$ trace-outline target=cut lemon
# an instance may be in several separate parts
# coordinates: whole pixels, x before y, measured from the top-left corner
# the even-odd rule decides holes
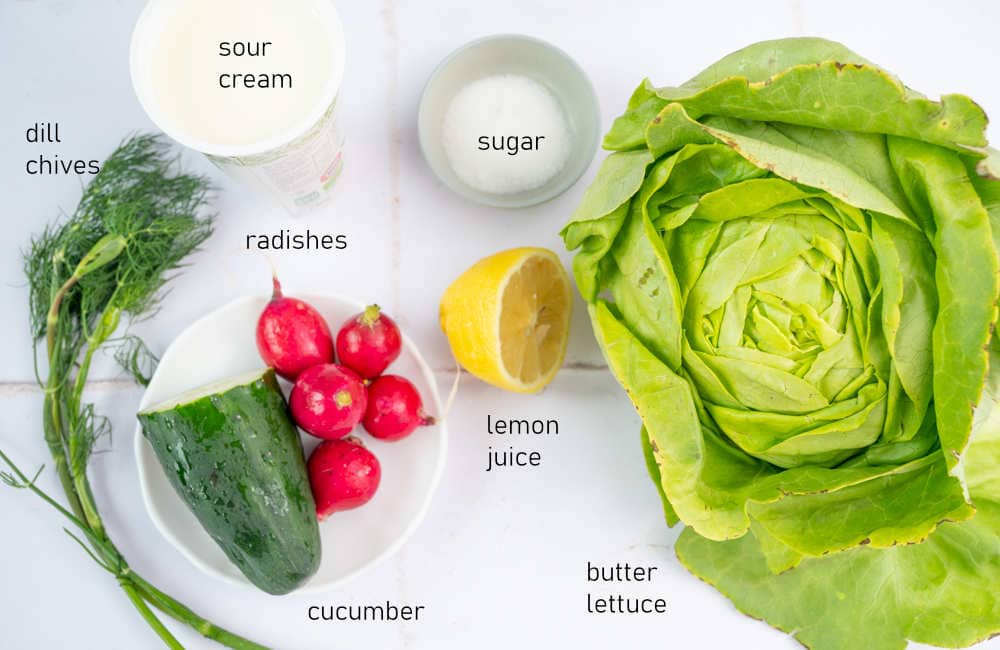
[[[474,376],[501,389],[524,393],[536,393],[549,384],[562,365],[567,346],[572,306],[572,293],[570,281],[558,257],[551,250],[525,247],[504,251],[481,260],[460,276],[446,291],[442,299],[440,311],[441,326],[459,363]]]

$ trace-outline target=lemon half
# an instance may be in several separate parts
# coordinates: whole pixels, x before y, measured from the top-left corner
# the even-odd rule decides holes
[[[459,363],[473,375],[486,382],[506,390],[524,393],[536,393],[549,384],[562,365],[567,347],[572,307],[571,283],[559,259],[554,252],[541,248],[524,247],[501,252],[483,259],[464,272],[445,292],[440,307],[441,326]]]

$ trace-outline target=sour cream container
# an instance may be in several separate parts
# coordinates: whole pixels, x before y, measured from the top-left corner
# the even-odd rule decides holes
[[[130,54],[131,77],[138,100],[156,126],[177,142],[203,153],[225,173],[272,197],[293,215],[326,203],[343,166],[344,133],[338,115],[338,98],[344,72],[345,51],[343,27],[332,0],[151,0],[143,10],[133,32]]]

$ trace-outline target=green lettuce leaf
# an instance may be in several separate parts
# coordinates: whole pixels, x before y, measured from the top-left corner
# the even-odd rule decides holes
[[[643,420],[642,449],[668,524],[686,524],[677,551],[691,571],[717,586],[743,610],[790,632],[817,650],[851,647],[896,648],[909,638],[956,648],[1000,631],[995,590],[1000,533],[1000,454],[986,421],[993,337],[1000,294],[1000,155],[986,145],[984,111],[966,96],[948,94],[936,102],[908,88],[893,75],[835,42],[806,37],[759,43],[731,54],[680,86],[662,88],[644,79],[604,140],[611,152],[562,235],[568,248],[577,251],[573,270],[600,348]],[[977,620],[962,622],[963,607]]]
[[[946,647],[965,647],[995,635],[1000,626],[1000,477],[1000,410],[995,409],[979,428],[968,450],[967,479],[977,510],[973,519],[960,523],[944,523],[925,542],[878,550],[862,547],[825,557],[806,559],[794,569],[775,575],[769,568],[763,546],[753,535],[725,543],[705,539],[689,528],[683,532],[676,545],[677,556],[687,568],[731,599],[740,611],[792,634],[808,648],[866,648],[870,650],[902,650],[909,640]]]

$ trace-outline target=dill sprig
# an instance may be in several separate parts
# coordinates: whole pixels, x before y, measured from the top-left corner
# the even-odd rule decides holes
[[[137,383],[143,386],[148,386],[154,371],[159,362],[157,355],[151,351],[142,339],[133,335],[126,335],[119,340],[115,349],[114,357],[121,368],[127,372]]]
[[[25,256],[25,272],[29,280],[31,325],[36,337],[44,337],[55,290],[64,285],[77,270],[78,265],[103,238],[114,237],[124,241],[124,248],[118,256],[83,276],[64,298],[64,313],[71,322],[67,332],[84,335],[95,327],[96,320],[110,303],[134,316],[143,316],[156,305],[159,290],[168,278],[166,273],[174,269],[211,234],[211,221],[196,214],[206,201],[210,185],[202,176],[170,174],[174,162],[160,137],[140,134],[124,142],[104,164],[100,172],[88,186],[74,214],[62,224],[49,227],[32,242]]]
[[[104,344],[116,344],[116,356],[121,366],[141,383],[146,383],[157,359],[138,337],[112,338],[123,322],[146,318],[155,313],[165,284],[212,232],[212,217],[203,214],[211,188],[205,177],[174,172],[175,161],[161,137],[154,135],[136,135],[124,140],[85,189],[77,209],[63,222],[50,225],[28,245],[23,266],[29,285],[29,323],[35,339],[36,374],[44,390],[43,432],[67,501],[65,507],[43,491],[0,450],[0,458],[11,471],[0,473],[0,480],[10,486],[31,491],[65,516],[82,535],[66,531],[101,567],[113,574],[132,604],[169,648],[183,648],[157,616],[153,608],[196,629],[200,634],[233,648],[257,650],[263,647],[216,626],[135,574],[108,536],[87,478],[87,467],[98,438],[111,434],[110,422],[82,399],[93,356]],[[36,361],[45,354],[45,377]]]

